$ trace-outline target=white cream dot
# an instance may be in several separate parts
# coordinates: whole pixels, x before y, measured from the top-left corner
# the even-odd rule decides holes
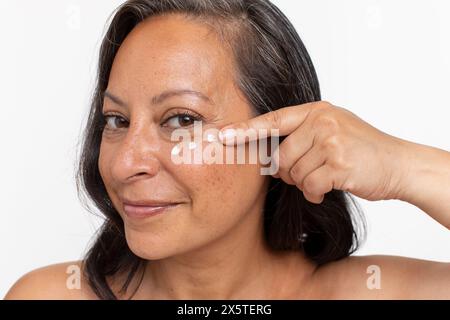
[[[208,134],[206,139],[208,142],[212,142],[217,141],[217,140],[216,136],[212,134]]]
[[[173,148],[172,149],[171,154],[175,156],[176,156],[177,154],[178,156],[181,151],[181,147],[179,144],[177,145]]]
[[[189,142],[189,144],[188,148],[191,150],[196,148],[197,146],[198,145],[194,142]]]

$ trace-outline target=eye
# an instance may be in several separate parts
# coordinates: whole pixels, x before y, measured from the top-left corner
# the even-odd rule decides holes
[[[128,127],[128,121],[124,118],[122,116],[111,114],[107,115],[104,115],[104,119],[106,124],[105,127],[106,129],[111,130],[117,130],[119,129]]]
[[[202,117],[193,113],[186,111],[179,113],[174,114],[176,115],[171,116],[164,122],[164,126],[168,126],[168,127],[176,129],[177,128],[187,127],[193,125],[195,121],[202,121],[203,119]]]

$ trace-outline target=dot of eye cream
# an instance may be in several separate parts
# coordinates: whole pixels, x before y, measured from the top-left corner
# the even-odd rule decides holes
[[[189,142],[189,144],[188,148],[191,150],[195,149],[197,146],[198,145],[194,142]]]
[[[208,134],[206,138],[207,141],[210,142],[218,141],[216,137],[212,134]]]
[[[171,154],[174,156],[179,155],[179,154],[181,151],[181,145],[177,144],[179,145],[177,145],[172,149]]]

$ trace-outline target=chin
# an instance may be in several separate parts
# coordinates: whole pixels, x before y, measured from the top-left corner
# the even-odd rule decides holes
[[[133,230],[129,230],[125,229],[126,240],[129,247],[132,252],[137,256],[143,259],[148,260],[157,260],[166,258],[175,255],[177,253],[173,245],[173,242],[168,239],[163,239],[159,237],[153,237],[148,234],[137,232]]]

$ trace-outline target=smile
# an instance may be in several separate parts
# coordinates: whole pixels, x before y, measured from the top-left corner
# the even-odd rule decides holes
[[[125,203],[123,203],[123,208],[126,215],[131,218],[141,219],[157,215],[165,212],[169,209],[171,209],[179,205],[181,203],[176,203],[160,205],[140,205]]]

